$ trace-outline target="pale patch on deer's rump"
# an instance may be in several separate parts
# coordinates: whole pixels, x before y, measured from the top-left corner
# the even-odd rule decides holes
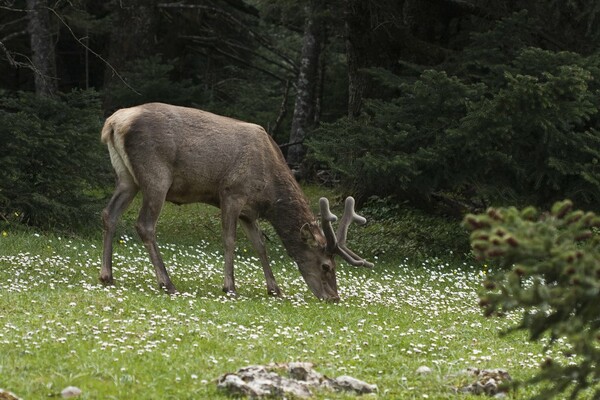
[[[139,183],[136,178],[130,161],[125,150],[124,138],[131,129],[132,124],[136,122],[137,118],[142,111],[135,107],[131,108],[118,110],[107,119],[103,128],[101,140],[107,144],[112,165],[120,179],[125,180],[131,180],[137,184]]]
[[[117,152],[112,142],[108,142],[108,146],[111,163],[118,177],[121,178],[131,175],[128,169],[123,161]]]
[[[122,136],[128,133],[131,125],[143,111],[143,110],[138,107],[131,107],[133,108],[120,109],[107,118],[103,127],[101,135],[101,140],[103,143],[107,143],[113,140],[115,133]]]
[[[131,126],[139,119],[140,114],[144,113],[143,109],[139,107],[132,107],[130,108],[120,109],[113,114],[107,121],[107,124],[110,120],[115,131],[118,135],[123,136],[127,134],[130,130]]]
[[[130,161],[127,153],[125,149],[124,137],[116,135],[113,139],[112,146],[109,144],[108,146],[112,164],[119,177],[132,179],[136,184],[139,184],[134,172],[132,165]]]

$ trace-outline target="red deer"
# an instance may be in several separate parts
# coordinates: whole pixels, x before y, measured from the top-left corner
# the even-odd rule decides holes
[[[339,301],[335,270],[334,254],[338,254],[351,264],[370,267],[374,266],[349,250],[345,244],[348,225],[353,221],[364,223],[364,219],[353,212],[354,200],[349,197],[346,201],[346,212],[335,235],[330,223],[337,218],[329,211],[328,200],[321,198],[322,229],[317,223],[306,198],[287,165],[278,146],[262,127],[200,110],[158,103],[151,103],[119,110],[106,119],[100,138],[108,147],[111,162],[117,175],[116,190],[102,214],[104,227],[103,254],[100,281],[112,285],[112,244],[117,221],[139,191],[144,196],[135,228],[148,251],[160,287],[173,294],[176,290],[169,277],[158,248],[155,232],[156,224],[165,201],[181,204],[201,202],[221,208],[222,232],[224,247],[224,292],[235,294],[233,262],[237,221],[239,220],[251,243],[257,252],[265,275],[268,294],[277,296],[281,295],[268,261],[262,234],[256,221],[260,217],[267,219],[274,227],[289,254],[295,261],[307,285],[317,298],[330,301]]]

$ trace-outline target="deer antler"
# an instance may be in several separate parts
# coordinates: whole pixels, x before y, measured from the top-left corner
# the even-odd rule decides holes
[[[337,241],[336,236],[333,229],[331,222],[337,221],[337,217],[331,212],[329,206],[329,202],[327,198],[322,197],[319,202],[320,206],[321,213],[322,227],[326,240],[327,244],[327,252],[334,253],[336,249]]]
[[[332,222],[337,220],[337,217],[330,211],[328,198],[320,198],[320,207],[321,211],[322,227],[327,243],[327,250],[333,253],[337,253],[346,261],[350,264],[356,266],[364,266],[372,269],[374,265],[359,256],[351,250],[347,248],[346,243],[348,228],[352,222],[356,222],[362,225],[366,223],[366,219],[355,213],[354,208],[355,202],[354,198],[349,196],[345,202],[345,209],[336,233],[333,232]]]

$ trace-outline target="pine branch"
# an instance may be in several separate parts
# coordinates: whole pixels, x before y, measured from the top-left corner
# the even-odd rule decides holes
[[[156,6],[162,8],[199,9],[221,15],[227,21],[242,28],[254,39],[261,45],[272,53],[276,55],[296,70],[297,69],[296,62],[277,49],[275,47],[272,43],[263,36],[250,28],[236,17],[224,10],[215,7],[196,4],[174,3],[160,3]]]
[[[61,16],[52,8],[48,6],[48,10],[52,12],[58,19],[67,29],[70,33],[74,40],[78,43],[84,48],[95,56],[103,62],[106,66],[110,68],[113,73],[119,78],[124,85],[138,95],[142,95],[138,91],[126,82],[126,81],[119,73],[109,62],[83,42],[81,38],[77,37],[71,28]]]
[[[279,145],[279,148],[282,149],[292,146],[302,144],[304,143],[304,140],[298,140],[300,141],[291,142]]]
[[[270,131],[271,137],[277,131],[283,120],[283,119],[287,113],[287,101],[289,90],[292,82],[288,79],[286,82],[283,95],[282,96],[282,100],[279,113],[273,127]]]
[[[225,51],[215,46],[204,46],[208,47],[218,53],[239,63],[261,72],[271,77],[280,81],[286,81],[286,79],[268,70],[255,65],[249,62],[249,61],[238,56]]]
[[[7,59],[10,65],[15,68],[19,68],[21,67],[33,69],[33,64],[23,63],[15,60],[13,55],[6,47],[4,43],[14,37],[26,34],[28,32],[25,30],[21,30],[23,31],[14,32],[0,39],[0,49],[4,52]]]
[[[17,24],[27,20],[27,16],[23,16],[25,17],[18,18],[14,20],[9,21],[1,25],[0,24],[0,29],[4,29],[10,25]],[[1,10],[1,6],[0,8]]]
[[[437,0],[443,3],[457,11],[461,14],[466,15],[474,15],[486,19],[498,19],[503,17],[490,9],[485,8],[466,0]]]
[[[270,64],[274,65],[283,69],[295,75],[298,71],[294,68],[271,59],[253,50],[246,46],[236,43],[229,41],[225,41],[224,44],[230,47],[242,50],[252,54],[252,55],[265,61]],[[190,39],[199,44],[204,45],[212,48],[216,47],[216,43],[222,41],[217,38],[204,37],[195,35],[182,35],[178,37],[185,39]]]

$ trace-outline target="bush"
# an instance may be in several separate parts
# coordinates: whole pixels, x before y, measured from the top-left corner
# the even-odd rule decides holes
[[[469,100],[479,96],[478,90],[462,83],[456,78],[450,78],[445,73],[431,70],[424,73],[415,84],[401,86],[406,94],[391,101],[371,100],[366,102],[366,112],[359,120],[342,119],[332,124],[325,124],[309,144],[314,157],[325,162],[342,177],[342,183],[364,196],[377,195],[383,197],[394,195],[410,199],[418,198],[440,186],[454,170],[445,167],[446,157],[436,148],[445,129],[459,126],[458,122],[466,113]]]
[[[460,226],[460,222],[440,216],[428,214],[420,210],[387,198],[371,197],[361,209],[359,213],[367,218],[368,222],[365,228],[353,229],[350,240],[352,249],[363,255],[376,256],[380,259],[394,261],[407,257],[418,260],[433,257],[446,259],[464,256],[469,250],[468,232]]]
[[[600,217],[593,213],[572,209],[572,201],[556,202],[550,213],[541,213],[535,207],[489,209],[486,214],[467,215],[463,223],[471,232],[471,243],[473,251],[478,259],[494,263],[497,268],[486,280],[480,296],[480,303],[486,316],[501,315],[511,312],[523,313],[519,324],[508,331],[527,330],[532,340],[538,340],[545,335],[549,336],[551,346],[557,339],[566,338],[574,357],[569,365],[560,365],[551,359],[547,359],[539,373],[531,382],[546,382],[550,384],[536,398],[546,399],[568,390],[573,399],[585,388],[592,387],[595,391],[593,398],[600,398],[600,391],[598,387],[600,355],[600,234],[594,232],[600,225]]]
[[[98,188],[104,188],[110,181],[109,164],[99,138],[99,134],[102,121],[102,113],[98,96],[94,91],[75,91],[55,99],[39,97],[29,93],[3,93],[0,103],[0,153],[0,213],[5,221],[17,220],[32,225],[43,227],[65,227],[97,220],[95,214]]]
[[[495,51],[498,45],[490,46],[490,41],[516,24],[527,31],[521,14],[511,20],[499,22],[496,31],[475,38],[472,47],[465,52],[472,57],[465,70],[456,70],[457,77],[442,71],[428,70],[412,81],[378,71],[371,71],[384,84],[396,90],[397,98],[369,100],[365,104],[365,111],[360,118],[351,120],[345,118],[322,127],[309,144],[314,158],[327,164],[338,173],[344,184],[365,197],[376,195],[383,197],[394,195],[418,205],[430,203],[435,196],[453,197],[465,204],[533,204],[546,207],[566,196],[587,206],[600,204],[600,112],[600,56],[584,57],[574,53],[549,51],[525,46],[527,41],[511,40],[512,45],[504,51]]]

